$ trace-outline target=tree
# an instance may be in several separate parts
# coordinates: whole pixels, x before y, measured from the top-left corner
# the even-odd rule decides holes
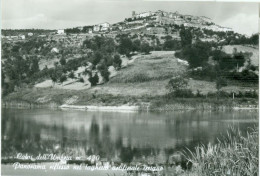
[[[60,78],[60,81],[63,85],[63,82],[67,80],[67,79],[66,75],[62,75]]]
[[[34,75],[32,74],[39,72],[39,66],[38,62],[39,62],[37,58],[33,58],[31,62],[33,62],[31,64],[30,71],[30,75]]]
[[[166,37],[165,35],[165,40],[168,41],[168,40],[172,40],[172,36],[168,35]]]
[[[141,41],[138,39],[137,39],[133,41],[133,46],[132,50],[135,51],[140,51]]]
[[[61,78],[62,74],[62,69],[59,67],[55,68],[54,69],[50,71],[50,77],[53,83],[53,87],[57,81]]]
[[[63,56],[60,60],[60,64],[64,66],[66,64],[66,60]]]
[[[221,70],[230,70],[240,67],[244,65],[246,59],[245,58],[244,54],[242,53],[238,53],[234,54],[234,56],[228,55],[223,55],[223,57],[220,57],[218,61]]]
[[[180,49],[180,42],[176,40],[166,40],[163,45],[163,48],[166,50],[176,50]]]
[[[257,34],[253,34],[249,39],[249,43],[251,44],[258,45],[259,43],[259,35]]]
[[[151,49],[148,43],[142,43],[141,46],[141,52],[146,53],[144,54],[149,54],[151,50]]]
[[[188,83],[188,81],[182,76],[176,76],[172,78],[171,78],[166,87],[169,91],[171,93],[179,90],[184,89],[187,87]]]
[[[101,76],[103,77],[105,82],[109,81],[109,77],[110,73],[109,74],[108,68],[106,64],[104,59],[98,64],[97,68],[100,72]]]
[[[99,78],[96,72],[93,78],[91,74],[89,78],[90,79],[88,79],[91,84],[91,86],[96,86],[99,81]]]
[[[182,57],[183,57],[188,61],[191,68],[195,68],[198,67],[203,66],[207,63],[211,50],[211,48],[209,44],[199,41],[197,42],[191,46],[185,46],[181,52]]]
[[[127,37],[121,37],[120,39],[118,49],[119,47],[119,53],[121,54],[125,54],[128,58],[130,55],[130,53],[133,49],[133,44],[131,40],[132,39],[130,39]]]
[[[55,73],[54,73],[50,75],[50,77],[53,83],[53,87],[57,81],[57,77],[56,77]]]
[[[81,77],[80,76],[79,82],[80,82],[84,83],[84,79]]]
[[[72,71],[71,71],[68,76],[68,77],[72,79],[75,78],[74,72]]]
[[[190,29],[184,29],[186,28],[182,25],[180,32],[181,42],[182,47],[189,46],[192,44],[192,34]]]
[[[103,57],[102,53],[99,51],[98,51],[94,53],[94,58],[92,63],[93,65],[97,65]]]
[[[116,69],[120,69],[121,68],[122,60],[121,60],[119,55],[115,55],[113,59],[113,64],[115,68]]]
[[[223,87],[227,86],[227,82],[224,78],[220,77],[219,76],[216,80],[216,88],[218,93],[218,97],[219,95],[220,89]]]

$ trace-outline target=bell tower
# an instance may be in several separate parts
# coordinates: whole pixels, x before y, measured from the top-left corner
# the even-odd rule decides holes
[[[134,11],[132,11],[132,17],[133,19],[136,15],[136,12]]]

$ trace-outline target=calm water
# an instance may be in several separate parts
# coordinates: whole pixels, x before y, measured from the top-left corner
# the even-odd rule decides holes
[[[258,111],[252,111],[214,112],[198,112],[194,111],[184,112],[152,113],[131,113],[109,112],[66,111],[56,110],[36,109],[30,110],[26,109],[2,109],[2,157],[7,157],[14,156],[18,152],[26,153],[36,155],[40,153],[51,153],[64,154],[72,156],[79,156],[100,155],[101,161],[112,162],[158,164],[174,163],[173,159],[178,151],[182,151],[187,147],[192,150],[195,146],[201,143],[206,144],[210,142],[214,143],[218,137],[225,133],[229,126],[239,127],[244,132],[258,123]]]

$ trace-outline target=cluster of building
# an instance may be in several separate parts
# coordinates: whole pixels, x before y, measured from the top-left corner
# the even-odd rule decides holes
[[[101,23],[93,26],[93,31],[97,32],[102,31],[109,31],[110,27],[110,24],[107,22],[103,23]]]
[[[30,32],[26,34],[13,35],[13,36],[10,35],[6,36],[2,35],[1,37],[2,39],[6,39],[10,41],[24,40],[29,37],[32,37],[34,34]]]
[[[159,10],[155,12],[144,12],[137,14],[134,10],[132,13],[132,19],[135,20],[139,20],[145,18],[150,17],[150,19],[155,21],[157,23],[162,25],[169,24],[183,25],[187,27],[194,27],[216,31],[230,31],[233,29],[219,26],[214,23],[213,23],[211,19],[207,17],[201,16],[183,15],[178,12],[179,11],[173,12],[167,12]]]

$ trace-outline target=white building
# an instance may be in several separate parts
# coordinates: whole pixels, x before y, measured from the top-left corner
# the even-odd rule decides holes
[[[101,30],[101,31],[105,31],[109,30],[110,24],[106,22],[104,23],[102,23],[95,25],[94,24],[93,31],[97,32]]]
[[[98,32],[100,29],[100,25],[94,25],[93,30],[93,31]]]
[[[110,26],[110,24],[106,22],[104,23],[98,24],[102,27],[105,28],[109,28]]]
[[[147,17],[152,15],[152,13],[150,12],[142,12],[144,13],[140,13],[136,15],[136,18],[142,18]]]
[[[52,48],[51,52],[54,53],[59,53],[59,50],[56,48]]]
[[[64,29],[59,29],[58,31],[57,29],[57,34],[62,35],[60,34],[65,34],[65,33]]]
[[[110,29],[107,27],[103,27],[102,26],[101,31],[108,31]]]
[[[25,35],[21,35],[19,36],[23,41],[25,39]]]
[[[28,33],[28,36],[33,36],[33,33]]]

